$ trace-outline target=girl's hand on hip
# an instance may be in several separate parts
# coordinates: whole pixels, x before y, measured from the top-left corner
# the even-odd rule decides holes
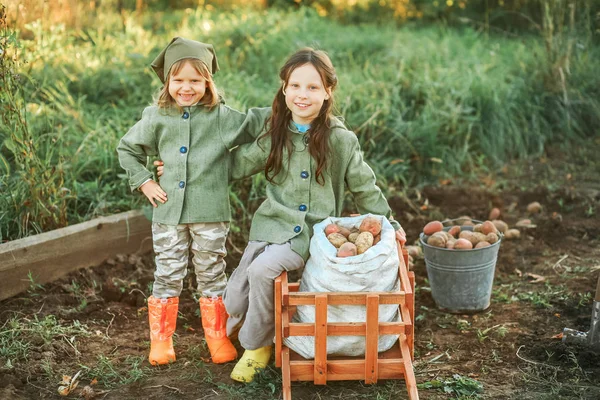
[[[164,204],[167,200],[167,195],[165,191],[161,188],[159,184],[152,180],[151,180],[141,185],[140,189],[148,199],[155,209],[157,206],[155,200],[158,200],[159,202]]]
[[[153,162],[153,165],[157,167],[157,177],[160,179],[164,172],[164,164],[161,160],[157,160]]]

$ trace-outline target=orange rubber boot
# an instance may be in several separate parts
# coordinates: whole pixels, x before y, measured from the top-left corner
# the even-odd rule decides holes
[[[202,297],[199,302],[203,328],[205,333],[205,337],[211,356],[213,362],[219,364],[231,361],[237,359],[237,351],[226,334],[226,324],[228,316],[221,297],[209,298]]]
[[[175,297],[164,299],[160,299],[150,296],[148,299],[148,309],[150,332],[151,346],[149,358],[150,363],[154,365],[160,365],[167,364],[176,360],[173,344],[172,336],[175,331],[177,318],[179,297]]]

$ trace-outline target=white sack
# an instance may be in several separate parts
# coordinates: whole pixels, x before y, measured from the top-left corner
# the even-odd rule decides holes
[[[368,214],[355,217],[336,218],[330,217],[315,225],[313,236],[310,243],[310,257],[307,262],[301,278],[299,292],[386,292],[399,290],[398,273],[398,254],[394,228],[384,216]],[[324,231],[326,226],[332,223],[350,229],[359,227],[363,219],[369,215],[382,219],[381,241],[363,254],[351,257],[342,258],[336,257],[337,249],[328,240]],[[332,336],[327,338],[327,355],[335,355],[356,356],[365,354],[365,336]],[[366,322],[366,306],[328,306],[328,322]],[[307,359],[314,359],[314,336],[292,336],[284,339],[284,343],[290,348]],[[397,305],[379,305],[379,322],[401,321]],[[292,322],[314,323],[315,319],[315,306],[298,306]],[[390,349],[398,339],[397,335],[379,336],[378,352]]]

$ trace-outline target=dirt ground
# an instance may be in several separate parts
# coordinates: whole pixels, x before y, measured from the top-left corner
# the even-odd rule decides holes
[[[587,349],[564,345],[559,338],[564,326],[583,331],[589,330],[593,294],[600,269],[600,170],[596,155],[600,142],[596,141],[593,146],[574,149],[568,158],[559,150],[548,151],[544,157],[515,164],[461,181],[440,181],[440,185],[408,190],[390,199],[396,218],[402,222],[411,245],[427,221],[468,215],[485,221],[492,206],[502,209],[502,219],[512,227],[523,218],[531,218],[533,226],[522,230],[520,239],[502,241],[496,268],[491,305],[487,311],[471,315],[448,314],[437,309],[432,297],[424,261],[417,258],[414,269],[417,275],[415,369],[421,399],[475,398],[492,399],[600,399],[600,354]],[[32,282],[30,291],[0,302],[0,399],[60,398],[57,392],[63,375],[73,376],[80,370],[79,385],[66,398],[129,399],[280,399],[280,371],[272,365],[249,386],[236,383],[228,377],[234,364],[212,365],[203,339],[198,307],[191,293],[193,277],[188,277],[182,297],[175,341],[178,361],[166,367],[151,367],[146,359],[149,343],[145,298],[149,295],[153,269],[152,254],[120,256],[98,267],[78,271],[54,283],[40,286]],[[322,386],[295,382],[291,388],[295,399],[406,399],[404,381],[385,381],[372,386],[359,382],[337,382]],[[530,216],[525,207],[533,201],[541,202],[542,212]],[[232,249],[228,258],[229,269],[236,266],[240,253]]]

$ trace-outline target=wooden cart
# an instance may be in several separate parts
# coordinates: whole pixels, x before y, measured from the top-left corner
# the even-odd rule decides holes
[[[291,400],[291,381],[312,381],[318,385],[325,385],[327,381],[340,380],[363,380],[368,384],[374,384],[380,379],[405,379],[409,399],[414,400],[419,399],[412,363],[414,356],[414,272],[408,270],[408,253],[399,246],[399,290],[395,292],[298,292],[299,283],[290,283],[285,271],[275,281],[275,324],[276,331],[275,348],[276,366],[282,369],[283,400]],[[356,357],[327,357],[327,336],[346,336],[348,335],[366,336],[366,352],[364,356]],[[366,323],[327,323],[327,305],[365,305],[367,313]],[[315,336],[315,360],[305,359],[283,344],[283,338],[292,336]],[[400,306],[401,322],[378,322],[379,304],[392,304]],[[298,305],[315,305],[315,323],[294,323],[290,322]],[[399,339],[389,351],[378,353],[377,349],[379,335],[399,334]]]

